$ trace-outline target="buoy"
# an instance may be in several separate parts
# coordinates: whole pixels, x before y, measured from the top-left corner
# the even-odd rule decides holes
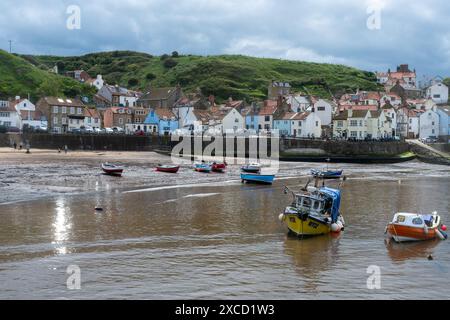
[[[331,224],[331,231],[337,233],[341,231],[341,227],[336,223],[332,223],[334,224]]]
[[[285,216],[282,212],[282,214],[280,214],[278,218],[279,218],[280,222],[283,222],[285,220]]]
[[[442,225],[440,229],[443,231],[447,231],[447,226],[446,225]]]
[[[431,254],[428,256],[428,260],[430,260],[430,261],[434,259],[432,255]]]

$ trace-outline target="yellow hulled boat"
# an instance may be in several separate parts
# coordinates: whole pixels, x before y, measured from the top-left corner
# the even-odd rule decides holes
[[[345,222],[339,211],[340,205],[341,194],[340,190],[326,187],[308,187],[308,185],[300,192],[292,192],[294,199],[293,203],[285,209],[284,213],[280,214],[279,219],[286,224],[290,232],[298,236],[310,236],[321,235],[333,232],[339,232],[343,231]],[[287,187],[286,192],[290,191]]]

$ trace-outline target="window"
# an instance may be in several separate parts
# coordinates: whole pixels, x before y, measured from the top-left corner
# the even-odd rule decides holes
[[[61,119],[61,123],[63,124],[67,124],[67,119],[68,118],[64,117],[62,118]]]
[[[284,124],[288,124],[288,121],[284,121]]]
[[[338,121],[337,123],[337,127],[343,127],[343,121]]]
[[[358,125],[358,121],[356,120],[351,120],[350,122],[350,126],[355,127]]]
[[[417,225],[421,225],[423,224],[423,220],[419,217],[415,218],[412,220],[413,225],[414,224]]]
[[[359,122],[359,126],[361,126],[362,128],[363,124],[363,120],[360,120]]]
[[[432,129],[432,134],[435,134],[435,129]]]
[[[62,107],[61,109],[61,113],[64,114],[68,113],[67,112],[67,107]]]
[[[318,107],[317,110],[320,111],[325,111],[325,107]]]
[[[355,137],[356,139],[357,135],[357,131],[351,131],[350,134],[351,137]]]
[[[74,107],[70,107],[70,112],[71,114],[75,114],[75,108]]]
[[[119,118],[119,124],[121,124],[122,126],[123,122],[123,118]]]
[[[435,124],[434,120],[432,123],[433,127]]]
[[[316,127],[320,126],[319,125],[319,123],[320,122],[316,121]]]
[[[265,121],[267,121],[265,122],[270,121],[270,116],[265,116]]]
[[[302,126],[302,122],[300,120],[298,123],[299,128],[300,127]]]
[[[3,126],[8,127],[12,126],[11,125],[11,122],[9,121],[5,121],[4,123],[3,121]]]
[[[239,122],[239,119],[237,118],[236,117],[234,122],[237,123]]]
[[[440,98],[440,94],[435,94],[434,93],[433,98]]]
[[[55,114],[59,112],[59,110],[58,106],[53,106],[53,113],[55,113]]]
[[[53,124],[58,124],[58,117],[54,117],[53,122]]]
[[[0,117],[9,118],[10,117],[10,113],[8,112],[0,112]]]
[[[83,113],[82,108],[77,108],[77,113],[81,115]]]

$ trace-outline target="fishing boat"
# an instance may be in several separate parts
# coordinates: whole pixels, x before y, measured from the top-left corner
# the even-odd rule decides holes
[[[124,168],[121,166],[116,165],[107,163],[102,163],[101,167],[104,172],[105,173],[109,175],[121,176],[123,172]]]
[[[214,172],[223,173],[227,166],[225,162],[213,162],[209,165],[211,165],[211,170]]]
[[[344,170],[323,170],[313,169],[312,168],[311,173],[313,176],[314,177],[319,177],[325,179],[337,179],[341,178],[343,171]]]
[[[292,204],[286,207],[284,213],[279,215],[280,221],[285,223],[290,232],[298,236],[303,237],[321,235],[331,233],[338,233],[344,230],[345,223],[343,217],[340,212],[341,193],[340,188],[336,189],[323,186],[318,188],[318,182],[319,178],[316,178],[316,183],[314,187],[309,186],[310,180],[300,192],[295,192],[286,187],[285,193],[291,192],[293,196],[293,200]]]
[[[396,242],[415,241],[430,240],[440,238],[438,239],[445,240],[448,235],[444,232],[448,229],[446,226],[441,224],[441,218],[435,211],[431,214],[423,215],[425,214],[407,213],[396,213],[394,216],[392,221],[386,227],[385,233]]]
[[[259,173],[261,170],[261,164],[257,163],[251,163],[241,167],[241,170],[246,173]]]
[[[241,173],[241,181],[244,182],[258,183],[267,184],[272,184],[274,180],[275,176],[276,175],[267,175],[252,173]]]
[[[197,163],[195,164],[194,165],[194,170],[198,172],[206,173],[210,173],[212,169],[211,165],[206,163]]]
[[[180,167],[181,166],[171,165],[164,165],[158,164],[157,168],[156,166],[156,171],[168,173],[177,173]]]

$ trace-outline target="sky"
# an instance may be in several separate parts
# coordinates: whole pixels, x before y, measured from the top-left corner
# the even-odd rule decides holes
[[[177,50],[180,54],[214,55],[219,54],[235,54],[347,65],[370,71],[384,71],[406,62],[422,76],[450,76],[450,2],[446,0],[295,0],[94,0],[38,0],[0,0],[0,48],[9,51],[9,40],[12,40],[12,52],[27,54],[78,55],[94,52],[118,50],[132,50],[159,55]]]

